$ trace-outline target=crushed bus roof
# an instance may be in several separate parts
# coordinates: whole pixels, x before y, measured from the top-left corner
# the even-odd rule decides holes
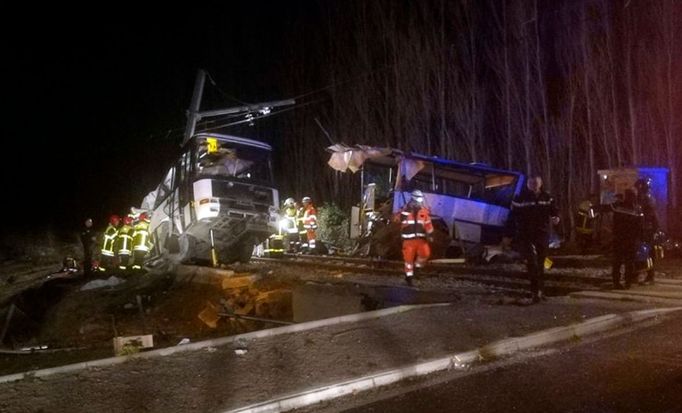
[[[511,175],[521,177],[523,173],[516,171],[496,168],[480,164],[470,164],[437,157],[403,151],[398,149],[359,145],[349,146],[341,144],[337,144],[327,148],[327,151],[332,153],[332,158],[329,163],[331,167],[338,170],[345,171],[343,165],[333,165],[335,155],[340,154],[343,158],[348,160],[345,165],[347,169],[359,168],[365,161],[369,161],[373,163],[388,166],[397,165],[401,159],[411,159],[449,168],[462,170],[475,175],[487,174],[500,175]]]

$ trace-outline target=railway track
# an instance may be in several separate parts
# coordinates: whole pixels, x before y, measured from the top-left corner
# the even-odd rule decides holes
[[[514,290],[527,291],[528,283],[525,267],[519,264],[501,264],[479,265],[431,263],[417,274],[419,278],[434,278],[458,280]],[[552,270],[546,272],[546,292],[550,295],[565,295],[571,292],[585,290],[601,290],[610,285],[610,274],[603,259],[596,258],[589,260],[572,257],[568,259],[554,259],[557,264]],[[403,263],[399,261],[377,260],[349,257],[287,255],[281,258],[273,258],[253,257],[253,261],[258,263],[294,266],[359,274],[383,275],[402,278]]]

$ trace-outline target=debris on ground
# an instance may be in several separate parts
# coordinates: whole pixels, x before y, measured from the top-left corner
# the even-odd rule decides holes
[[[80,288],[80,291],[84,291],[101,288],[108,287],[113,287],[124,282],[124,280],[112,275],[108,279],[104,280],[105,279],[99,279],[91,281],[87,283]]]
[[[148,334],[148,335],[121,337],[115,337],[113,340],[114,352],[116,356],[128,355],[137,353],[141,350],[154,347],[153,336]]]

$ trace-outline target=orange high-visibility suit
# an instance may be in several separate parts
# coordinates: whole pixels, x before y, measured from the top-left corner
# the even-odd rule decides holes
[[[307,241],[309,251],[314,251],[316,248],[316,230],[318,227],[317,222],[316,209],[312,203],[307,203],[304,208],[303,221],[303,226],[306,231]]]
[[[424,266],[430,256],[431,252],[429,243],[427,239],[431,237],[434,229],[431,221],[429,209],[409,202],[399,214],[399,218],[401,225],[402,250],[405,266],[405,274],[408,278],[414,276],[414,267],[420,268]]]

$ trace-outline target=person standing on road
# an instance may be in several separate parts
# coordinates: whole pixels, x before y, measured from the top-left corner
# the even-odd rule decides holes
[[[612,271],[612,278],[615,289],[629,289],[636,276],[635,263],[635,256],[637,248],[642,239],[643,215],[636,204],[636,197],[634,191],[629,189],[624,192],[624,197],[622,201],[617,201],[611,205],[613,215],[612,254],[613,252]],[[625,284],[621,284],[621,267],[625,265]]]
[[[430,212],[424,205],[424,194],[419,190],[414,190],[411,194],[411,199],[396,216],[395,220],[400,222],[401,226],[402,250],[404,261],[405,279],[407,284],[412,287],[415,267],[420,268],[424,266],[431,254],[430,243],[432,240],[432,234],[434,230],[430,216]]]
[[[84,276],[88,276],[92,275],[93,263],[93,254],[97,247],[97,236],[92,228],[93,222],[91,218],[87,218],[84,222],[84,228],[80,234],[80,238],[83,248],[83,252],[84,256],[83,261]]]
[[[542,178],[538,176],[530,176],[527,181],[526,186],[514,199],[512,203],[512,214],[516,230],[516,237],[520,244],[524,256],[527,262],[527,269],[530,280],[530,289],[532,302],[536,303],[545,299],[543,288],[544,274],[544,265],[549,244],[550,224],[557,225],[560,220],[554,198],[542,188]]]

